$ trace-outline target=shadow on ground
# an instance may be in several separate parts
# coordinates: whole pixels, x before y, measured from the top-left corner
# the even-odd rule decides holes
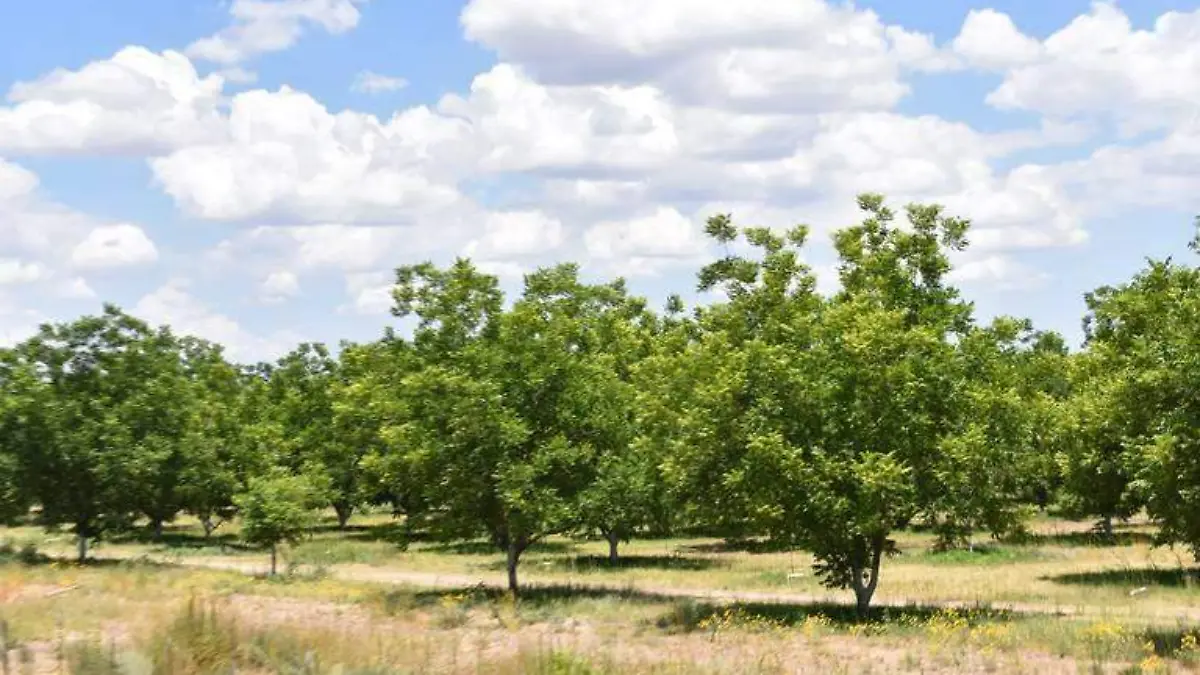
[[[1031,534],[1015,539],[1014,543],[1051,546],[1074,547],[1128,547],[1138,545],[1150,545],[1154,544],[1153,537],[1150,533],[1138,531],[1116,531],[1111,538],[1099,532],[1079,532],[1044,534]]]
[[[1200,569],[1176,568],[1125,568],[1058,575],[1043,578],[1046,580],[1062,584],[1097,586],[1115,586],[1138,587],[1149,586],[1172,587],[1189,587],[1200,585]]]
[[[733,553],[741,553],[762,554],[786,552],[790,550],[799,550],[784,542],[768,539],[747,539],[732,539],[709,543],[695,544],[682,546],[681,550],[690,552],[710,554]]]
[[[530,560],[528,564],[534,569],[552,569],[556,571],[581,572],[634,570],[643,569],[699,571],[720,567],[729,567],[730,562],[697,557],[687,557],[680,555],[630,555],[620,556],[614,563],[607,556],[591,555],[581,555],[553,558],[540,561]],[[490,567],[496,569],[504,569],[503,561]]]
[[[440,554],[465,555],[501,555],[501,550],[489,541],[477,540],[471,541],[434,544],[420,548],[422,551]],[[577,550],[577,545],[570,542],[550,541],[531,544],[526,550],[525,555],[548,554],[565,554]]]
[[[986,623],[1016,620],[1024,616],[1018,613],[982,607],[956,610],[918,605],[872,608],[866,617],[859,616],[853,604],[823,603],[800,604],[782,603],[707,603],[628,588],[603,588],[558,584],[530,584],[522,587],[518,604],[521,609],[539,609],[580,600],[611,600],[664,607],[664,612],[652,622],[655,627],[668,633],[683,633],[706,629],[718,622],[760,623],[768,626],[795,627],[813,618],[830,627],[879,624],[917,626],[948,618],[951,612],[956,621],[970,627]],[[450,590],[398,589],[382,592],[376,601],[387,614],[397,614],[414,609],[453,606],[468,608],[480,608],[511,602],[510,594],[500,589],[477,586]]]

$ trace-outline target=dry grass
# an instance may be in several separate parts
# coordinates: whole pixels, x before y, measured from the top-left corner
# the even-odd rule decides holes
[[[12,552],[0,568],[0,613],[14,642],[33,646],[42,659],[74,643],[87,663],[111,661],[114,648],[127,659],[162,660],[150,646],[197,596],[235,627],[238,649],[277,650],[270,660],[243,658],[238,672],[540,672],[553,673],[662,672],[1183,672],[1200,662],[1196,633],[1200,595],[1186,557],[1149,545],[1149,530],[1143,523],[1124,528],[1117,546],[1101,546],[1087,540],[1088,525],[1047,520],[1035,524],[1036,537],[1024,544],[988,542],[972,551],[933,554],[927,534],[904,533],[899,542],[903,555],[886,563],[878,600],[896,605],[866,623],[855,622],[842,604],[845,595],[824,591],[808,571],[809,556],[705,539],[642,541],[623,547],[624,563],[609,567],[604,543],[555,539],[525,554],[522,578],[535,588],[515,607],[493,591],[469,588],[474,580],[500,580],[502,556],[478,544],[396,546],[387,518],[367,517],[348,533],[324,531],[291,552],[291,560],[304,563],[304,573],[273,581],[226,572],[133,561],[138,558],[196,564],[264,565],[262,553],[239,548],[229,539],[203,543],[196,527],[176,526],[165,544],[131,540],[105,543],[94,552],[126,562],[80,566],[58,563],[22,564]],[[672,589],[756,591],[785,603],[751,602],[746,595],[717,597],[708,604],[668,597]],[[47,554],[70,554],[72,541],[20,528],[1,535],[15,542],[34,542]],[[395,587],[395,581],[427,582],[429,573],[458,591]],[[944,600],[979,604],[980,611],[924,609]],[[168,663],[179,672],[204,672]]]

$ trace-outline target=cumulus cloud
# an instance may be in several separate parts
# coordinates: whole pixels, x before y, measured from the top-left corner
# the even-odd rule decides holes
[[[346,283],[346,294],[351,299],[349,303],[340,307],[341,311],[371,316],[381,316],[389,314],[393,304],[392,290],[394,286],[394,273],[389,271],[374,271],[348,274],[345,279]]]
[[[178,333],[198,336],[224,345],[230,357],[238,361],[249,362],[260,360],[272,360],[285,353],[301,340],[296,333],[281,331],[264,336],[253,333],[244,328],[237,320],[212,308],[192,294],[186,280],[172,279],[164,285],[142,297],[130,312],[152,323],[169,325]]]
[[[300,292],[300,285],[298,276],[293,272],[286,270],[277,270],[266,275],[259,285],[260,297],[264,302],[275,303],[297,296]]]
[[[707,246],[702,224],[672,208],[660,207],[653,212],[626,220],[601,222],[590,228],[584,236],[588,254],[612,271],[625,276],[649,276],[659,274],[666,269],[678,265],[695,264],[705,255]]]
[[[506,262],[552,252],[563,243],[565,230],[562,223],[558,220],[538,211],[510,211],[491,213],[485,218],[484,231],[481,236],[469,242],[464,251],[465,256],[487,264]]]
[[[438,116],[423,108],[408,109],[385,123],[374,116],[349,111],[333,114],[309,95],[283,86],[278,92],[252,91],[234,96],[226,124],[228,135],[224,142],[192,145],[150,161],[156,179],[181,207],[197,217],[218,220],[245,220],[253,218],[300,222],[402,221],[407,217],[455,205],[462,197],[453,183],[440,176],[430,160],[440,146],[455,142],[462,122]]]
[[[0,259],[0,287],[27,284],[41,280],[47,276],[47,271],[41,263],[23,261],[16,259]]]
[[[909,91],[900,76],[904,69],[941,69],[949,66],[928,37],[885,24],[874,13],[818,0],[749,0],[733,3],[716,0],[660,0],[653,3],[625,0],[597,3],[586,0],[471,0],[461,17],[468,38],[495,50],[503,61],[522,67],[543,82],[554,84],[653,84],[681,102],[725,107],[803,111],[891,107]]]
[[[146,155],[220,138],[223,130],[217,106],[223,91],[223,78],[213,75],[201,78],[188,58],[175,51],[156,53],[141,47],[126,47],[109,59],[92,62],[77,70],[58,69],[38,79],[14,84],[8,93],[9,107],[0,107],[0,151],[60,154],[77,153]]]
[[[969,11],[959,34],[952,42],[952,49],[974,66],[987,69],[1004,69],[1027,64],[1036,60],[1042,54],[1042,45],[1036,40],[1020,32],[1008,15],[991,9]]]
[[[976,285],[1003,291],[1024,291],[1031,290],[1044,286],[1050,279],[1050,274],[1023,264],[1008,256],[1000,255],[993,255],[964,262],[956,266],[947,277],[949,281],[969,286]]]
[[[987,102],[1001,109],[1023,109],[1054,117],[1092,117],[1115,121],[1128,133],[1166,127],[1194,118],[1200,102],[1200,79],[1196,75],[1200,57],[1200,9],[1188,12],[1166,12],[1157,18],[1152,30],[1135,30],[1129,18],[1113,2],[1095,2],[1088,13],[1078,17],[1039,43],[1015,30],[1010,19],[993,11],[970,16],[954,45],[966,49],[992,67],[1004,68],[1004,82],[987,96]]]
[[[72,250],[70,262],[77,267],[85,269],[102,269],[152,263],[158,259],[158,252],[155,245],[142,229],[132,224],[124,223],[93,228]]]
[[[229,10],[234,22],[215,35],[198,40],[187,47],[186,53],[193,58],[229,65],[240,63],[261,54],[285,50],[294,45],[309,27],[318,27],[334,34],[344,33],[356,27],[361,17],[358,6],[366,0],[234,0]]]

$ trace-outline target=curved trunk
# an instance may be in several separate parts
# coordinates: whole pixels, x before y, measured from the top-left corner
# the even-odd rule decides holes
[[[864,564],[860,562],[852,566],[852,587],[855,593],[857,614],[862,619],[868,618],[871,600],[877,588],[885,540],[883,537],[876,537],[868,543]]]
[[[519,590],[517,570],[520,556],[523,550],[516,542],[510,542],[507,548],[506,555],[506,565],[508,585],[508,589],[515,600],[519,598]]]
[[[333,504],[338,523],[338,528],[342,530],[346,529],[347,524],[353,512],[354,508],[351,504],[344,502],[338,502]]]

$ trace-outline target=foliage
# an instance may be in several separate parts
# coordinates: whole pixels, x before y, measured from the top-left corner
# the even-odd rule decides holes
[[[249,543],[269,547],[271,551],[271,575],[276,573],[276,548],[279,543],[297,543],[315,523],[314,508],[320,503],[322,495],[304,476],[295,475],[276,469],[266,475],[250,478],[245,491],[235,496],[234,500],[242,520],[241,536]]]

